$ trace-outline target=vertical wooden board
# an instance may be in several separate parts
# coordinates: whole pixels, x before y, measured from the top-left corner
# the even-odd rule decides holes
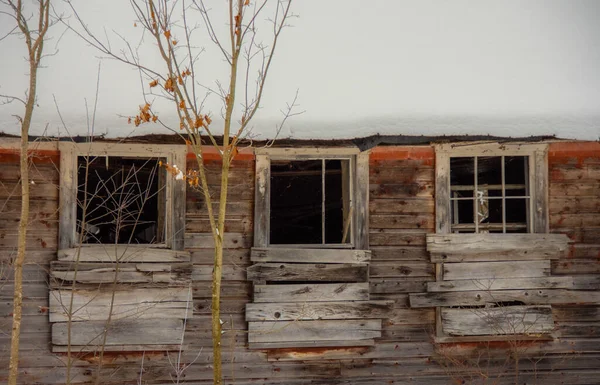
[[[360,152],[356,157],[356,171],[355,194],[355,235],[354,244],[355,248],[365,250],[369,249],[369,152]]]
[[[269,196],[270,163],[268,155],[256,155],[255,186],[255,199],[254,222],[254,247],[267,247],[268,244],[270,207]]]
[[[186,207],[186,185],[185,181],[177,180],[173,178],[166,182],[168,187],[171,182],[171,205],[170,209],[171,213],[171,231],[167,232],[166,236],[172,238],[166,240],[173,250],[184,250]],[[173,157],[172,164],[178,165],[186,173],[185,169],[187,152],[187,147],[182,145],[180,151],[175,151],[170,155]]]
[[[436,204],[435,208],[436,226],[436,233],[443,234],[451,232],[450,231],[450,158],[448,153],[436,149],[435,185],[435,198]]]
[[[67,142],[59,142],[60,160],[60,200],[59,229],[59,249],[71,248],[75,241],[76,222],[77,218],[76,197],[76,170],[77,160],[73,143]]]
[[[532,202],[533,210],[533,216],[534,224],[533,232],[538,233],[547,233],[549,230],[548,211],[549,213],[548,196],[548,159],[547,150],[543,151],[539,150],[535,152],[535,159],[534,176],[535,180],[534,189],[534,202]]]

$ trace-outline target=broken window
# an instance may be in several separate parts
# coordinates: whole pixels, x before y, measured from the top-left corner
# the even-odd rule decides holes
[[[339,244],[350,244],[352,237],[352,211],[351,166],[350,159],[310,159],[308,160],[272,160],[270,166],[270,225],[269,234],[270,244],[326,245]]]
[[[450,157],[450,175],[451,231],[457,233],[526,233],[531,231],[531,222],[530,217],[531,199],[529,181],[529,156],[468,156],[468,157]]]
[[[110,156],[77,156],[77,233],[83,228],[82,239],[83,243],[94,244],[118,243],[125,244],[150,244],[165,242],[166,220],[166,171],[159,166],[159,158],[149,158]]]

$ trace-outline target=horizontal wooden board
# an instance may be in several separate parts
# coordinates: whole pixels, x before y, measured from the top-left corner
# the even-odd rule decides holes
[[[392,309],[393,301],[339,301],[335,302],[314,302],[250,303],[246,305],[246,321],[282,321],[305,320],[335,320],[381,318],[385,318],[389,316]]]
[[[185,233],[185,245],[186,249],[191,248],[195,248],[214,249],[214,240],[211,233]],[[246,248],[251,247],[253,241],[251,234],[239,233],[225,233],[223,236],[223,246],[225,249]]]
[[[452,309],[442,308],[441,312],[442,326],[444,332],[451,335],[461,336],[476,335],[496,335],[519,334],[543,334],[551,332],[554,328],[554,323],[552,317],[551,306],[505,306],[501,307],[472,309]]]
[[[381,262],[386,261],[429,261],[429,254],[423,246],[378,246],[376,247],[371,247],[372,258],[371,258],[372,262],[381,261]]]
[[[86,321],[107,320],[111,302],[113,303],[112,319],[132,319],[175,318],[182,319],[192,314],[192,305],[191,290],[187,287],[179,287],[177,288],[165,288],[159,289],[145,288],[124,290],[115,292],[114,301],[110,290],[76,290],[73,296],[73,320],[80,321]],[[67,321],[71,300],[71,290],[51,290],[49,296],[49,316],[50,322],[56,322]]]
[[[417,229],[432,230],[433,232],[435,219],[432,214],[399,214],[371,214],[369,218],[369,224],[371,229]]]
[[[487,278],[494,279],[513,278],[536,277],[542,277],[550,275],[550,261],[546,260],[541,260],[537,261],[521,261],[517,263],[508,261],[498,262],[481,262],[459,263],[443,263],[443,274],[444,280],[484,279]]]
[[[252,248],[251,253],[251,260],[254,262],[276,262],[299,263],[365,263],[369,261],[371,257],[370,251],[364,250],[336,249],[300,249],[280,248]]]
[[[314,348],[323,349],[339,347],[350,347],[375,346],[375,339],[362,339],[360,340],[332,340],[322,341],[318,340],[302,341],[293,341],[271,342],[254,342],[249,344],[249,349],[268,349],[266,350],[277,349],[292,348],[296,349],[301,348]]]
[[[414,230],[384,229],[377,229],[379,230],[370,229],[369,237],[370,245],[375,246],[418,246],[425,245],[426,231]]]
[[[132,320],[114,320],[108,326],[108,331],[106,335],[106,345],[150,345],[147,349],[152,351],[152,345],[162,345],[177,344],[180,342],[183,331],[183,320],[175,319],[154,319],[150,320],[140,319],[134,319]],[[102,344],[105,326],[105,322],[99,321],[89,321],[85,322],[73,322],[70,327],[71,343],[72,346],[97,346]],[[55,345],[60,345],[64,346],[68,344],[68,334],[69,330],[66,322],[52,324],[52,343]]]
[[[559,234],[445,234],[441,235],[435,234],[429,234],[427,237],[427,250],[432,253],[437,254],[475,255],[482,254],[497,254],[504,253],[508,254],[523,253],[530,253],[533,249],[537,253],[545,252],[549,255],[560,254],[567,250],[569,240],[566,236]]]
[[[304,281],[315,282],[319,281],[342,282],[363,282],[368,280],[368,265],[364,264],[301,264],[279,263],[260,263],[250,266],[247,270],[247,279],[255,281],[268,281],[291,282]]]
[[[192,264],[190,263],[113,263],[97,263],[61,261],[52,261],[51,266],[50,277],[59,282],[50,282],[53,287],[63,285],[67,282],[71,282],[75,280],[79,283],[88,284],[117,282],[118,283],[165,283],[181,285],[186,285],[191,282],[192,270]]]
[[[336,283],[334,284],[297,284],[275,285],[254,285],[254,303],[279,302],[305,302],[328,301],[364,301],[369,299],[369,283]]]
[[[400,261],[398,262],[384,262],[372,263],[370,269],[370,276],[374,278],[393,277],[420,277],[431,278],[434,274],[433,264],[426,262],[418,262]]]
[[[84,246],[80,248],[75,248],[58,250],[58,261],[65,261],[94,262],[112,262],[116,261],[123,262],[159,262],[163,263],[170,262],[190,262],[190,253],[186,251],[177,251],[160,248],[143,247],[126,245],[110,246],[103,246]]]
[[[420,277],[416,278],[406,278],[402,277],[398,278],[394,277],[388,278],[370,278],[370,292],[382,294],[389,293],[410,293],[425,292],[427,288],[427,280]]]
[[[434,199],[428,198],[416,198],[408,199],[404,198],[396,199],[383,199],[379,198],[370,200],[369,205],[370,212],[373,214],[381,214],[388,213],[392,214],[415,213],[432,214],[433,216],[435,203]]]
[[[538,278],[517,278],[495,279],[473,279],[453,280],[434,282],[427,282],[427,292],[433,292],[470,291],[493,290],[528,289],[551,289],[555,288],[570,289],[574,288],[573,277],[540,277]]]
[[[461,306],[482,306],[486,304],[495,304],[499,302],[512,301],[519,301],[525,304],[600,304],[600,292],[596,291],[586,291],[559,289],[550,289],[546,290],[538,289],[532,290],[501,290],[481,291],[430,293],[417,293],[409,295],[411,307]]]
[[[222,270],[222,279],[225,281],[232,280],[241,281],[246,280],[246,272],[247,266],[243,265],[231,264],[223,265]],[[194,265],[192,272],[192,277],[193,281],[212,281],[213,264],[209,265]]]
[[[340,340],[355,341],[377,338],[381,336],[381,320],[320,320],[316,321],[265,322],[248,322],[248,340],[252,349],[252,343],[263,342],[280,342],[319,341],[326,345],[327,341],[336,341]]]

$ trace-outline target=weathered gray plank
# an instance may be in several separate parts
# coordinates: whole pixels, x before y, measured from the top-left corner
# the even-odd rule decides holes
[[[280,321],[303,320],[331,320],[381,318],[388,318],[392,309],[393,301],[342,301],[340,302],[316,302],[250,303],[246,305],[246,321]]]
[[[294,348],[294,350],[300,348],[319,348],[319,351],[324,348],[339,347],[350,347],[375,346],[375,339],[362,339],[360,340],[340,340],[336,341],[334,340],[322,341],[318,340],[304,341],[294,341],[272,342],[254,342],[249,344],[250,349],[277,349]]]
[[[371,254],[369,250],[328,249],[305,249],[273,248],[253,248],[251,252],[251,260],[254,262],[276,262],[299,263],[365,263],[370,260]]]
[[[483,262],[461,263],[445,263],[443,266],[443,276],[444,280],[457,280],[491,278],[489,279],[538,277],[549,276],[551,272],[550,260],[540,260],[538,261],[523,261],[516,263],[507,261],[501,262]]]
[[[497,252],[484,252],[476,254],[449,254],[444,252],[442,253],[430,253],[430,261],[436,263],[444,263],[467,262],[520,261],[543,260],[558,260],[566,254],[566,251],[557,252],[555,251],[531,249],[529,250],[520,250],[510,251],[506,250]]]
[[[500,290],[482,291],[431,293],[418,293],[409,295],[410,307],[460,306],[481,306],[487,304],[495,304],[499,302],[510,301],[519,301],[525,304],[600,304],[600,292],[596,291],[586,291],[559,289],[539,290],[535,289],[533,290]]]
[[[116,261],[123,262],[159,262],[163,263],[172,262],[190,262],[190,253],[186,251],[180,251],[158,248],[143,247],[126,245],[110,246],[104,246],[87,246],[79,248],[64,249],[58,250],[58,261],[65,261],[94,262],[112,262]]]
[[[450,212],[450,157],[447,152],[439,151],[436,147],[435,187],[436,207],[435,211],[436,221],[436,233],[441,234],[445,234],[450,232]]]
[[[185,248],[203,248],[214,249],[214,240],[212,234],[206,233],[185,233]],[[227,249],[242,248],[249,248],[252,244],[252,235],[241,233],[234,233],[230,232],[223,235],[223,247]]]
[[[368,265],[354,264],[297,264],[275,263],[260,263],[250,266],[247,270],[247,279],[255,281],[285,281],[289,282],[300,281],[307,281],[360,282],[368,280]]]
[[[356,155],[356,177],[353,188],[355,192],[354,199],[353,229],[354,239],[354,246],[358,249],[368,249],[369,245],[369,164],[369,155],[370,151],[363,151]]]
[[[166,288],[158,289],[144,288],[121,291],[115,291],[112,319],[153,318],[185,318],[187,312],[189,317],[192,312],[192,306],[191,290],[187,287],[180,287],[176,288]],[[79,290],[74,293],[73,300],[73,320],[105,320],[108,316],[112,295],[110,291]],[[70,290],[51,290],[49,297],[49,316],[50,322],[56,322],[67,321],[72,293]]]
[[[548,210],[549,212],[548,197],[548,187],[549,183],[548,178],[548,158],[547,147],[545,151],[539,150],[535,152],[533,159],[534,163],[534,176],[535,182],[533,188],[534,195],[532,204],[534,209],[533,212],[533,224],[535,233],[548,233],[549,229]]]
[[[502,307],[469,309],[450,309],[444,308],[441,310],[442,316],[443,331],[448,334],[461,336],[472,335],[496,335],[519,334],[542,334],[551,332],[554,328],[554,323],[552,317],[551,306],[506,306]]]
[[[335,301],[363,301],[369,299],[369,283],[336,283],[334,284],[297,284],[275,285],[254,285],[254,303],[278,302]]]
[[[471,291],[492,290],[527,289],[556,289],[554,288],[570,289],[574,288],[572,277],[542,277],[540,278],[519,278],[497,279],[474,279],[454,280],[434,282],[427,282],[427,292]]]
[[[256,155],[255,188],[255,200],[254,223],[254,245],[260,247],[265,247],[268,245],[269,223],[270,209],[268,188],[269,184],[270,168],[270,163],[268,155]]]
[[[106,345],[163,345],[176,344],[180,342],[183,331],[183,320],[173,319],[155,319],[149,320],[135,319],[133,320],[116,320],[111,322],[108,327],[108,331],[106,337]],[[105,322],[99,321],[88,321],[84,322],[75,322],[71,323],[71,346],[82,345],[94,346],[102,344],[105,326]],[[66,346],[68,342],[68,326],[66,322],[52,324],[52,344]],[[152,351],[152,346],[147,348]]]
[[[103,348],[105,352],[136,352],[159,351],[179,351],[182,347],[185,351],[188,347],[185,343],[183,346],[179,344],[171,344],[167,345],[163,344],[141,345],[107,345]],[[71,352],[75,354],[87,352],[98,352],[102,347],[98,345],[85,345],[81,346],[72,346]],[[69,351],[68,346],[55,345],[51,347],[53,353],[65,353]]]
[[[257,342],[287,342],[310,341],[320,341],[326,343],[326,341],[337,341],[341,340],[354,341],[377,338],[381,336],[381,320],[329,320],[307,321],[275,322],[248,322],[248,329],[249,333],[248,340],[251,345]],[[316,346],[328,346],[323,343]]]
[[[567,250],[569,240],[567,236],[563,234],[481,234],[427,234],[427,248],[429,252],[439,254],[460,254],[467,255],[492,253],[490,254],[509,253],[524,253],[533,250],[537,253],[545,252],[552,253],[561,253]]]
[[[121,283],[138,283],[165,282],[183,284],[191,283],[192,263],[175,263],[171,264],[151,263],[136,264],[134,263],[99,263],[60,261],[52,261],[51,266],[50,277],[55,278],[57,280],[71,282],[75,279],[80,283],[90,284],[101,283],[112,283],[116,278],[116,282]]]

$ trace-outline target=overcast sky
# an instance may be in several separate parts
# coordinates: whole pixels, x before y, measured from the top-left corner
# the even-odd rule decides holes
[[[284,30],[268,81],[262,108],[254,124],[254,135],[271,136],[280,112],[299,89],[298,109],[306,112],[289,120],[281,135],[299,138],[323,137],[327,138],[364,136],[370,134],[490,134],[508,136],[556,134],[561,137],[598,140],[600,134],[600,1],[592,0],[470,0],[437,1],[429,0],[295,0],[293,27]],[[55,25],[45,51],[56,54],[45,59],[39,78],[38,105],[33,132],[39,135],[48,124],[50,134],[55,134],[60,126],[54,102],[54,97],[71,133],[86,133],[86,101],[90,109],[95,96],[99,54],[62,26]],[[133,115],[142,102],[140,80],[136,71],[116,61],[102,60],[95,132],[116,136],[132,135],[133,129],[122,116]],[[135,19],[126,0],[74,0],[74,4],[91,29],[104,38],[104,27],[115,48],[120,45],[112,30],[137,43],[141,29],[133,26]],[[23,42],[17,39],[0,40],[0,93],[22,96],[27,84]],[[198,45],[207,48],[199,64],[205,84],[214,86],[214,79],[224,76],[222,60],[210,42],[198,39]],[[0,107],[0,131],[15,132],[18,127],[12,115],[21,107],[14,104]],[[157,131],[157,126],[135,129],[135,134]],[[11,20],[0,16],[0,30],[5,31]],[[206,104],[216,118],[220,113],[218,104]],[[226,1],[207,1],[216,12]],[[55,11],[67,16],[69,11],[59,2]],[[165,104],[159,111],[166,118],[171,110]]]

